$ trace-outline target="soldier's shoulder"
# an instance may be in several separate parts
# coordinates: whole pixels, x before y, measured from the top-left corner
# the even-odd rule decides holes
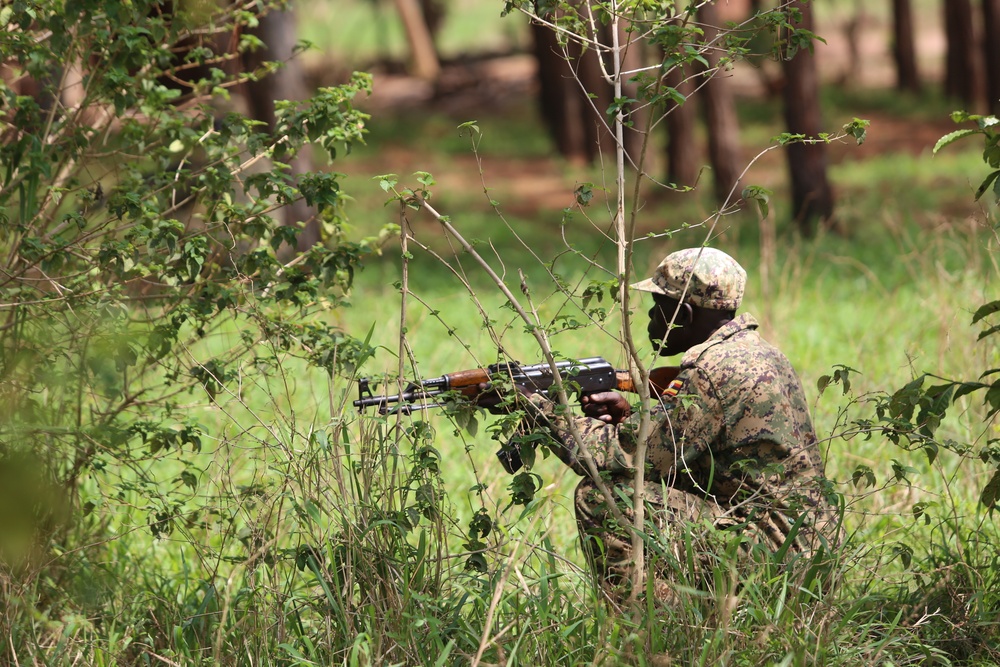
[[[756,384],[763,378],[784,378],[793,372],[787,358],[776,348],[756,338],[751,340],[732,339],[703,351],[691,364],[691,373],[700,372],[715,385],[735,384]]]

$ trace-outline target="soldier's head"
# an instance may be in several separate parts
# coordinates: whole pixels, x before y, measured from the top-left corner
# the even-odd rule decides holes
[[[651,278],[632,285],[633,289],[653,293],[654,304],[649,312],[648,335],[661,356],[670,356],[681,353],[705,341],[718,328],[733,318],[742,300],[746,281],[746,272],[731,256],[714,248],[701,247],[682,250],[670,254],[659,264]]]

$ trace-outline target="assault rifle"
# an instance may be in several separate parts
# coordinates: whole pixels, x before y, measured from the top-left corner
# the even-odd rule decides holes
[[[508,362],[446,374],[442,376],[409,383],[400,393],[389,395],[373,395],[370,378],[360,378],[359,383],[359,398],[352,403],[359,411],[373,406],[382,414],[396,413],[409,414],[414,411],[443,406],[447,397],[459,395],[474,401],[481,383],[504,383],[530,389],[547,395],[555,380],[552,368],[548,363],[525,365]],[[575,361],[559,361],[555,366],[563,383],[577,391],[580,396],[611,390],[639,393],[628,371],[616,369],[602,357],[591,357]],[[661,396],[680,371],[678,367],[663,366],[650,370],[650,390],[652,396]],[[497,454],[508,473],[516,471],[521,465],[518,450],[506,447]]]
[[[458,394],[472,400],[479,393],[479,384],[501,382],[547,394],[556,379],[548,362],[528,366],[509,362],[491,365],[485,369],[479,368],[454,372],[438,377],[410,383],[400,393],[392,395],[373,395],[370,378],[360,378],[359,383],[359,398],[352,403],[357,408],[377,407],[381,414],[399,411],[407,415],[413,411],[443,406],[443,402],[435,402],[438,398]],[[578,391],[581,396],[611,390],[637,393],[628,371],[617,370],[602,357],[592,357],[574,361],[561,361],[554,364],[562,380]],[[655,396],[661,395],[680,370],[676,367],[659,367],[650,371],[650,391]]]

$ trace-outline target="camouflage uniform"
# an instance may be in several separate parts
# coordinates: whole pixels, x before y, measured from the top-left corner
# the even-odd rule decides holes
[[[817,548],[839,540],[838,514],[828,499],[822,463],[802,386],[786,356],[758,336],[756,319],[744,313],[717,329],[704,343],[690,348],[682,357],[680,373],[652,409],[653,429],[647,442],[645,495],[654,539],[649,548],[663,560],[683,565],[695,531],[707,543],[735,537],[746,551],[755,542],[775,553],[787,542],[791,553],[810,554]],[[575,443],[569,421],[573,421],[610,489],[631,499],[638,414],[617,426],[584,417],[571,416],[540,394],[533,395],[527,408],[529,422],[550,436],[549,446],[558,457],[584,478],[576,490],[575,506],[582,542],[599,576],[613,590],[628,579],[631,539],[627,530],[615,527]],[[690,279],[679,272],[689,284],[686,298],[722,304],[721,309],[734,310],[742,296],[742,286],[725,285],[725,276],[707,280]],[[693,546],[702,559],[694,568],[710,570],[713,546],[702,542]],[[655,580],[656,597],[670,597],[670,586],[662,570]],[[690,531],[694,523],[711,526],[718,530]],[[628,519],[632,518],[626,502],[618,501]],[[632,287],[648,288],[650,280]]]

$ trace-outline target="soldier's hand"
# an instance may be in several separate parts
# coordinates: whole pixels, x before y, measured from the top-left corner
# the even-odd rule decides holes
[[[600,392],[582,396],[581,400],[582,412],[588,417],[610,424],[621,424],[631,413],[631,407],[625,397],[614,391]]]

